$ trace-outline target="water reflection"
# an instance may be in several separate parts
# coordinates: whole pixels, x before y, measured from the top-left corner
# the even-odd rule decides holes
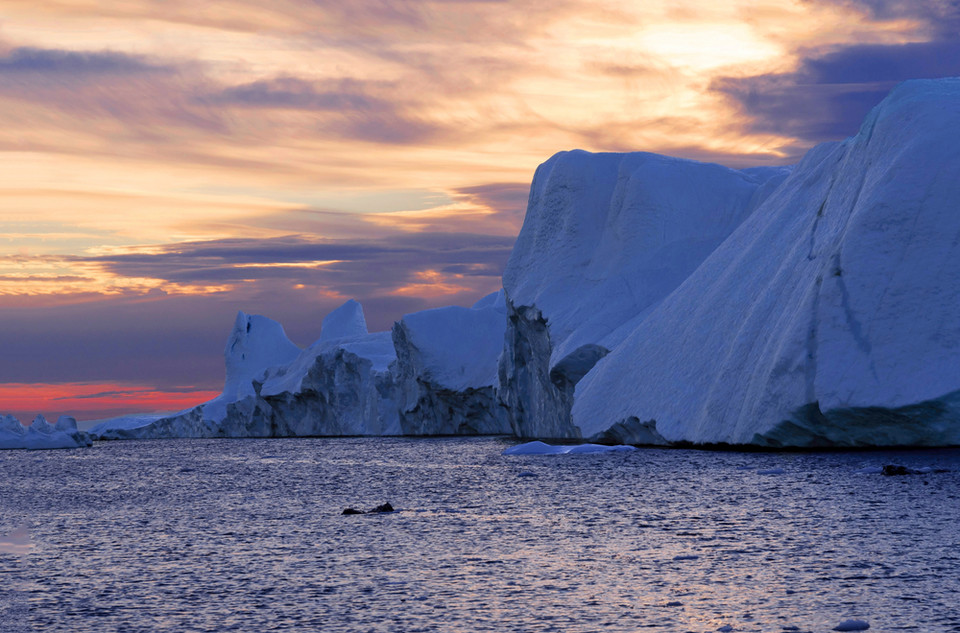
[[[19,477],[0,482],[0,495],[12,516],[30,516],[34,548],[28,552],[32,625],[43,631],[253,631],[274,629],[340,631],[715,631],[728,625],[737,631],[829,630],[846,618],[868,619],[873,630],[960,630],[955,594],[959,589],[960,452],[776,454],[649,450],[618,454],[508,457],[499,440],[303,439],[103,443],[85,452],[4,455]],[[859,471],[888,463],[949,468],[951,472],[897,478]],[[341,516],[344,507],[372,508],[387,500],[398,510],[388,514]]]

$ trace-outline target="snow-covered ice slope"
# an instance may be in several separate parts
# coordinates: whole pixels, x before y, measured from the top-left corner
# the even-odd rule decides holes
[[[92,445],[92,439],[88,433],[78,430],[76,420],[69,416],[60,416],[56,424],[52,425],[41,415],[37,416],[31,425],[24,427],[17,418],[9,415],[2,415],[0,419],[0,449],[26,449],[33,450],[87,447]]]
[[[584,438],[645,422],[669,441],[751,443],[774,446],[960,445],[960,78],[904,82],[871,112],[855,138],[814,148],[781,186],[694,272],[577,385],[572,419]]]
[[[522,437],[577,437],[577,429],[570,423],[569,412],[576,383],[647,314],[674,289],[764,200],[789,173],[789,168],[766,168],[737,171],[721,166],[646,153],[600,154],[577,151],[559,153],[538,168],[531,188],[527,215],[503,277],[508,300],[506,346],[501,360],[499,394],[510,412],[513,431]]]

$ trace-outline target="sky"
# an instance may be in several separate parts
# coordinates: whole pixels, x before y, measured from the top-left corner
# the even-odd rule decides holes
[[[370,330],[386,330],[404,314],[441,305],[467,305],[496,289],[523,217],[530,181],[537,166],[559,150],[650,151],[739,167],[793,163],[814,144],[853,135],[868,110],[902,79],[960,75],[960,0],[732,0],[728,1],[508,0],[224,0],[203,4],[184,0],[0,0],[0,311],[0,411],[21,417],[71,415],[85,421],[124,413],[178,410],[211,398],[223,388],[223,347],[238,310],[277,319],[302,348],[317,340],[324,315],[351,297],[363,303]]]

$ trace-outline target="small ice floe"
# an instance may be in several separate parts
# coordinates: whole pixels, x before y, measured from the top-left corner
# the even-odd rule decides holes
[[[853,631],[861,631],[869,629],[870,625],[864,620],[852,619],[841,621],[833,630],[836,631],[846,632]]]
[[[775,468],[759,469],[755,472],[760,475],[780,475],[785,474],[784,469],[777,467],[773,467]]]
[[[550,445],[540,441],[534,441],[506,448],[502,455],[543,455],[600,453],[630,451],[636,450],[634,446],[624,445],[609,446],[596,444],[585,444],[566,446]]]
[[[728,625],[721,626],[721,627],[717,629],[718,633],[730,633],[734,630],[732,626],[728,624]]]
[[[701,557],[698,555],[678,555],[673,558],[674,561],[678,561],[695,560],[699,559]]]
[[[683,603],[678,601],[673,601],[666,603],[666,605],[664,606],[671,607],[676,607],[683,606]]]

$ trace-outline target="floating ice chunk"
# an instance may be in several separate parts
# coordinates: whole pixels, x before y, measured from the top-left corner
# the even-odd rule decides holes
[[[882,474],[883,468],[879,466],[868,466],[870,467],[865,467],[854,471],[854,474]]]
[[[777,467],[773,468],[763,469],[757,469],[757,474],[762,475],[780,475],[785,473],[784,469]]]
[[[503,450],[502,455],[546,455],[569,454],[600,453],[632,451],[637,449],[633,446],[623,445],[610,446],[595,444],[585,444],[570,446],[560,446],[550,445],[540,441],[533,441],[512,447]]]
[[[845,632],[852,631],[860,631],[869,629],[870,625],[864,620],[852,619],[842,621],[837,627],[832,630]]]
[[[724,625],[717,629],[718,633],[730,633],[734,630],[732,626],[730,625]]]

